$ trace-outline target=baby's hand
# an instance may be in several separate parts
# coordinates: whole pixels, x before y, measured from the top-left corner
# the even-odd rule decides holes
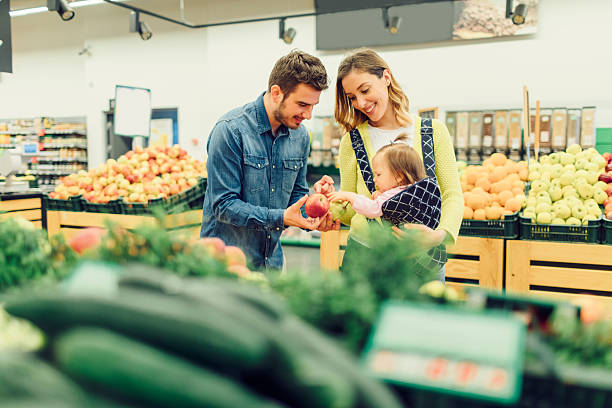
[[[330,194],[329,199],[331,202],[340,201],[346,202],[347,201],[352,203],[352,194],[348,192],[344,192],[340,191],[338,192],[334,192]]]
[[[376,190],[372,195],[371,197],[373,200],[379,197],[381,193],[380,191]]]

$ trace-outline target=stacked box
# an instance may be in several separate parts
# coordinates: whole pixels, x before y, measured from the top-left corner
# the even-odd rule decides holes
[[[580,144],[585,149],[590,148],[595,146],[595,107],[584,107],[582,110],[581,131]]]
[[[457,159],[460,160],[467,161],[468,142],[469,134],[469,116],[468,112],[458,112],[456,115],[456,139]]]
[[[483,112],[482,117],[482,151],[483,157],[487,157],[495,152],[494,141],[494,112]]]
[[[483,116],[482,112],[470,112],[468,118],[469,116],[469,141],[468,160],[474,162],[478,162],[481,160],[482,142],[482,138]]]
[[[568,109],[567,134],[567,146],[575,144],[580,144],[581,113],[581,109]]]
[[[552,148],[551,133],[552,109],[542,109],[540,112],[540,127],[539,150],[540,154],[546,154],[550,153]]]
[[[506,153],[508,149],[508,111],[501,110],[495,112],[495,121],[494,128],[495,140],[494,144],[496,152]]]
[[[521,110],[512,110],[509,114],[509,157],[513,160],[517,161],[521,159],[521,140],[522,136],[521,121]]]
[[[551,143],[551,149],[555,152],[560,151],[564,151],[567,146],[567,124],[568,116],[566,108],[555,108],[553,111],[552,120]]]

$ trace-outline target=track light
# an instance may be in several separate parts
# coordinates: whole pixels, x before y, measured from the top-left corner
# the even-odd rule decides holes
[[[74,10],[69,6],[67,0],[47,0],[47,7],[49,11],[56,11],[60,16],[63,21],[67,21],[72,19],[75,14]]]
[[[388,9],[388,7],[382,9],[383,21],[385,29],[388,30],[391,34],[395,34],[399,31],[399,27],[401,22],[401,18],[402,17],[396,16],[389,18]]]
[[[283,40],[286,44],[291,44],[296,35],[296,29],[292,28],[285,29],[285,20],[283,17],[279,22],[279,38]]]
[[[528,10],[527,9],[527,5],[523,3],[518,4],[515,8],[513,13],[512,10],[513,0],[506,0],[506,18],[511,18],[513,24],[518,25],[524,24]]]
[[[152,36],[152,32],[144,21],[140,21],[140,13],[133,11],[130,13],[129,28],[129,32],[137,32],[143,40],[149,40]]]

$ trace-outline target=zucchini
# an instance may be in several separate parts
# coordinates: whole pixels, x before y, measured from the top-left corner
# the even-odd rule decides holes
[[[264,364],[269,352],[270,345],[264,336],[235,319],[229,319],[217,309],[175,297],[163,296],[144,291],[123,288],[119,297],[111,298],[55,294],[48,294],[31,297],[14,298],[7,303],[5,307],[10,314],[30,320],[51,336],[68,328],[83,325],[104,327],[158,346],[219,369],[239,373],[244,370],[256,368]]]
[[[61,368],[77,379],[133,401],[144,403],[148,406],[171,407],[246,408],[272,408],[281,406],[273,402],[264,400],[233,381],[182,359],[121,335],[104,329],[84,327],[68,331],[57,338],[53,346],[54,357]]]

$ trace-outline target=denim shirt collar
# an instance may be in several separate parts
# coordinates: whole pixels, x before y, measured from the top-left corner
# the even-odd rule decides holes
[[[255,102],[257,121],[259,134],[263,135],[267,132],[272,133],[271,125],[267,114],[263,100],[263,96],[266,95],[264,91],[257,99]],[[282,136],[289,136],[290,134],[288,129],[285,125],[281,124],[277,132],[277,137]]]

